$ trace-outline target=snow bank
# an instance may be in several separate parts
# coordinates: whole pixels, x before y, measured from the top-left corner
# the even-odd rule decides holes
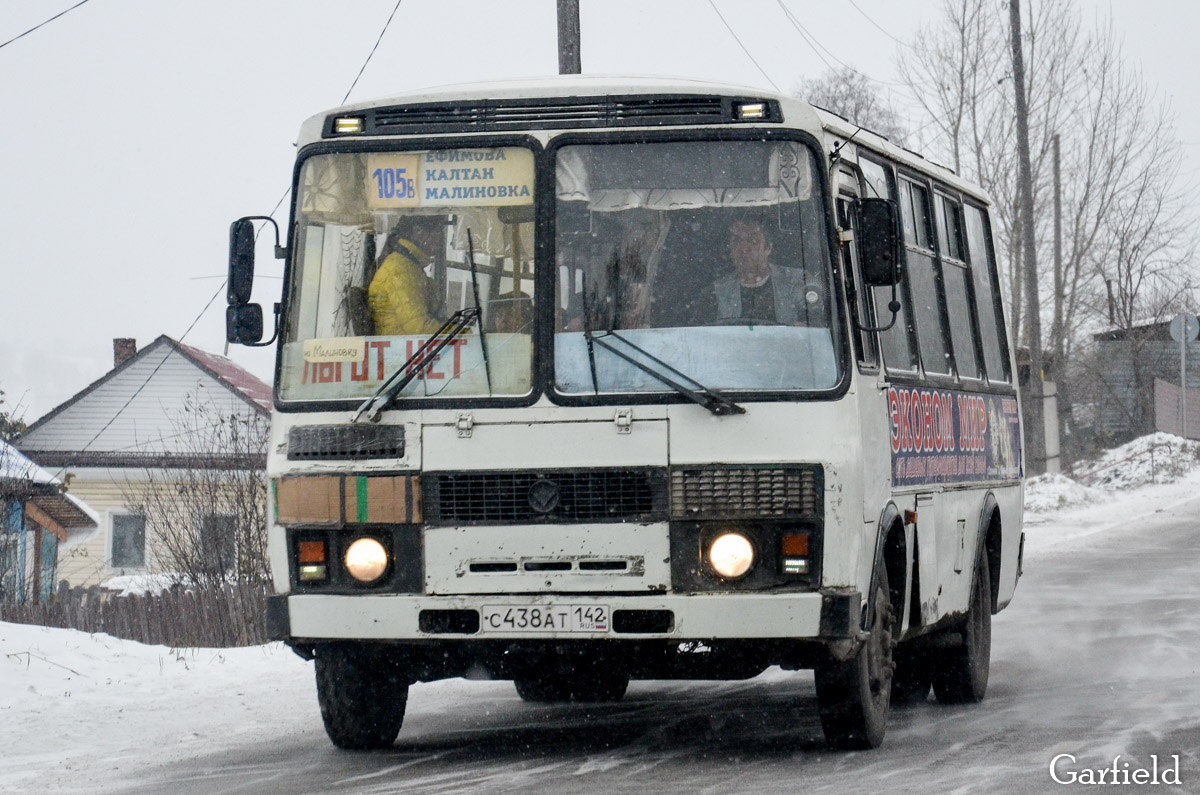
[[[173,649],[117,639],[107,635],[0,622],[0,717],[17,746],[8,743],[0,757],[0,792],[103,791],[102,782],[115,784],[139,767],[195,756],[211,747],[230,747],[249,736],[268,736],[278,731],[285,715],[292,714],[308,728],[320,731],[311,668],[280,643],[242,649]]]
[[[116,596],[140,596],[149,594],[157,595],[172,588],[178,581],[177,575],[169,574],[141,574],[137,575],[125,575],[112,577],[100,584],[102,589],[116,592]]]
[[[1077,481],[1109,490],[1122,490],[1153,483],[1174,483],[1200,466],[1200,442],[1186,440],[1181,437],[1160,432],[1139,438],[1119,447],[1109,450],[1098,459],[1080,462],[1072,468],[1072,475]]]
[[[1043,474],[1026,480],[1024,509],[1029,512],[1042,513],[1107,501],[1112,498],[1103,491],[1085,486],[1061,474]]]

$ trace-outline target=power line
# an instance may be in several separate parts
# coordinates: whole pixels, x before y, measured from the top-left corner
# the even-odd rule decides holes
[[[98,439],[100,435],[118,419],[124,411],[150,382],[174,351],[173,347],[125,403],[79,452],[85,451]],[[402,1],[397,0],[375,43],[343,99],[343,105],[372,58]],[[227,277],[177,341],[181,343],[208,310],[220,294],[226,289]],[[289,184],[269,215],[273,217],[292,189]],[[72,8],[76,8],[89,0],[83,0]],[[262,232],[261,226],[255,238]],[[65,466],[60,472],[65,471]]]
[[[907,48],[912,49],[912,45],[897,37],[880,25],[865,12],[862,8],[858,6],[855,0],[848,0],[849,3],[869,22],[880,31],[897,43]]]
[[[341,104],[345,104],[350,94],[372,58],[402,1],[398,0],[395,5],[368,56],[345,95]]]
[[[709,0],[709,4],[738,44],[766,79],[775,89],[779,93],[783,93],[781,89],[777,86],[767,73],[745,46],[721,13],[713,0]]]
[[[48,19],[13,38],[0,44],[0,49],[35,31],[75,9],[85,4],[89,0],[81,0],[78,3],[53,16]]]
[[[775,0],[792,26],[818,57],[830,70],[835,69],[821,53],[821,49],[825,51],[831,58],[843,67],[868,80],[886,86],[905,86],[903,82],[890,82],[877,79],[857,69],[839,58],[819,41],[816,36],[803,26],[790,10],[784,5],[783,0]]]

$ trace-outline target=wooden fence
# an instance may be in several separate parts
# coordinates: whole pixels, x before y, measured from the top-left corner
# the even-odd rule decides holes
[[[62,590],[50,604],[0,604],[0,620],[100,633],[149,644],[183,648],[215,648],[257,645],[267,642],[265,628],[265,598],[268,592],[263,586],[242,584],[196,590],[172,589],[158,595],[118,596],[98,588]]]

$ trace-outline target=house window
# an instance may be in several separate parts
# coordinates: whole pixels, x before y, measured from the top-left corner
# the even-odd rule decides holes
[[[112,525],[111,534],[111,567],[116,568],[144,568],[146,564],[146,548],[145,517],[134,514],[114,514],[111,518]]]
[[[201,520],[199,540],[205,569],[211,573],[233,572],[235,557],[235,517],[231,515],[215,514],[207,514]]]

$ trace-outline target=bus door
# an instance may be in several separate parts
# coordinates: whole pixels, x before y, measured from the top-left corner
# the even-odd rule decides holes
[[[876,327],[875,316],[868,291],[864,285],[853,236],[855,231],[852,204],[859,192],[857,176],[848,168],[843,166],[838,173],[839,194],[836,203],[837,218],[841,233],[841,254],[851,318],[854,325],[852,331],[858,374],[858,394],[861,474],[863,481],[862,519],[864,523],[877,524],[890,492],[890,457],[886,382],[882,379],[877,341],[874,332],[862,330]]]

